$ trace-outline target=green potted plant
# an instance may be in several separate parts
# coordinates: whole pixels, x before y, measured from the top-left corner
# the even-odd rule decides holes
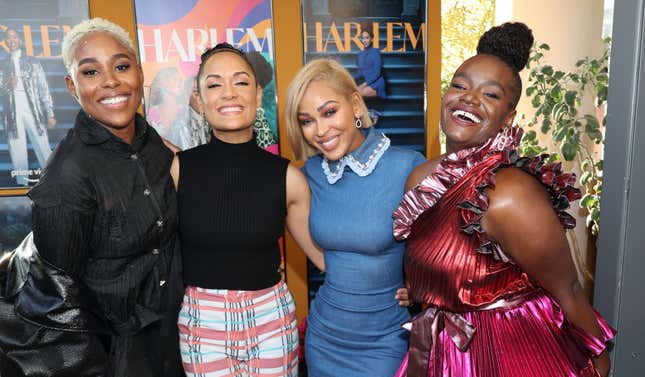
[[[604,40],[605,48],[603,55],[597,59],[585,58],[577,61],[575,71],[565,71],[557,69],[545,62],[544,55],[550,48],[548,44],[542,44],[534,48],[527,65],[529,71],[526,92],[535,111],[526,124],[528,128],[521,143],[521,154],[533,156],[546,152],[548,148],[540,143],[537,133],[533,128],[538,128],[539,132],[549,137],[559,150],[551,155],[551,161],[560,160],[577,162],[581,172],[579,181],[583,194],[579,205],[587,211],[586,224],[595,237],[599,229],[599,212],[602,189],[602,181],[603,159],[594,152],[593,145],[604,143],[604,109],[607,101],[608,85],[608,67],[610,42],[609,38]],[[593,113],[585,113],[581,111],[582,100],[586,93],[591,94],[597,111]]]

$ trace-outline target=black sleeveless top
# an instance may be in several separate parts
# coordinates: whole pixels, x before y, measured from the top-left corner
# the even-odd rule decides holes
[[[280,259],[279,238],[284,235],[286,211],[286,173],[289,161],[259,148],[254,139],[242,144],[230,144],[213,137],[210,143],[179,153],[180,169],[178,190],[179,230],[183,256],[184,280],[186,285],[212,289],[257,290],[275,285],[282,278],[279,271]]]

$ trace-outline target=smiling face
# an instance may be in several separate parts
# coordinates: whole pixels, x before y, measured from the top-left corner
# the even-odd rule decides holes
[[[449,153],[483,144],[488,139],[504,127],[511,125],[516,112],[512,105],[515,92],[513,85],[515,77],[513,72],[504,62],[493,56],[484,54],[470,58],[459,67],[455,73],[449,87],[442,100],[441,124],[447,139],[446,149]]]
[[[5,36],[5,39],[7,47],[8,47],[9,51],[15,51],[19,49],[21,45],[21,41],[19,35],[15,30],[11,29],[7,29]]]
[[[371,35],[366,31],[363,31],[360,36],[360,40],[363,45],[364,48],[368,48],[371,45],[372,39]]]
[[[317,80],[309,83],[299,104],[297,117],[305,139],[308,143],[322,153],[327,159],[335,161],[358,148],[365,138],[355,126],[355,119],[361,115],[359,103],[360,95],[356,92],[351,94],[350,98],[338,93],[323,81]]]
[[[79,41],[74,54],[71,69],[72,75],[65,78],[69,93],[76,98],[85,112],[117,136],[127,141],[127,135],[133,135],[134,129],[135,114],[141,102],[141,97],[143,81],[143,73],[133,53],[110,34],[105,32],[95,32],[86,36]]]
[[[205,116],[218,138],[227,142],[236,143],[248,141],[252,136],[252,127],[255,119],[256,109],[261,100],[261,93],[258,89],[253,72],[243,58],[232,52],[222,51],[211,56],[204,64],[199,84],[200,88],[200,99]]]

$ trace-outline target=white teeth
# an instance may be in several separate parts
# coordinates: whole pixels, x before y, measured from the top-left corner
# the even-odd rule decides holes
[[[126,101],[128,97],[126,96],[114,96],[116,97],[112,97],[104,99],[100,101],[103,104],[116,104],[121,103]]]
[[[230,107],[226,107],[220,108],[220,112],[223,113],[234,113],[238,112],[242,110],[242,108],[238,106],[228,106]]]
[[[334,143],[337,138],[338,137],[334,137],[326,141],[320,143],[322,144],[322,145],[326,147]]]
[[[456,116],[464,118],[474,123],[479,124],[481,121],[481,119],[475,115],[469,112],[461,110],[455,110],[451,115]]]

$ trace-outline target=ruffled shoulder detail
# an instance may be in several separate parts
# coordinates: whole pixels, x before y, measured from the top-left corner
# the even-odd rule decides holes
[[[496,259],[506,262],[511,262],[510,258],[505,254],[498,243],[488,238],[481,225],[481,220],[489,205],[489,199],[486,193],[486,188],[495,188],[495,174],[499,169],[507,167],[516,167],[537,178],[546,189],[550,200],[564,229],[575,228],[576,220],[566,212],[571,202],[580,198],[581,194],[580,190],[574,187],[576,180],[575,174],[562,172],[561,163],[547,163],[549,155],[545,154],[535,157],[519,157],[517,150],[512,150],[507,153],[503,154],[496,165],[487,172],[470,196],[459,205],[463,222],[462,231],[469,234],[473,234],[478,238],[480,246],[476,251],[486,254],[490,254]]]
[[[406,192],[398,207],[393,214],[393,235],[398,240],[404,240],[409,236],[413,222],[423,213],[436,205],[450,187],[459,181],[474,167],[484,162],[489,163],[488,158],[501,152],[506,153],[517,145],[521,139],[523,130],[518,127],[508,127],[501,130],[482,145],[448,154],[439,162],[434,172],[426,177],[413,188]]]

